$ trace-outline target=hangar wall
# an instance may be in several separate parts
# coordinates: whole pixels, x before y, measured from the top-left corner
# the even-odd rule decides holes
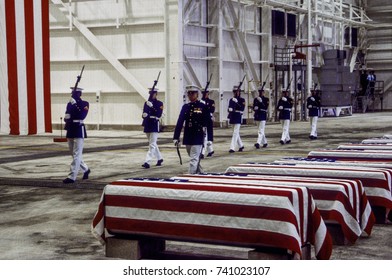
[[[140,125],[143,104],[147,96],[148,89],[162,70],[159,82],[159,98],[165,103],[163,124],[174,125],[182,104],[186,102],[183,87],[191,83],[204,87],[208,78],[213,74],[210,89],[218,107],[215,119],[221,123],[226,121],[227,100],[231,97],[231,88],[247,75],[243,87],[247,104],[253,99],[254,91],[263,81],[267,81],[266,89],[272,98],[279,94],[279,89],[288,83],[287,78],[279,78],[277,91],[272,83],[276,78],[270,64],[274,63],[273,48],[277,46],[282,48],[298,44],[321,43],[321,47],[304,50],[307,55],[306,95],[313,85],[311,68],[323,64],[321,51],[333,48],[348,50],[350,58],[346,62],[355,66],[356,48],[344,40],[344,28],[356,25],[362,32],[359,38],[361,43],[365,40],[366,18],[359,5],[371,5],[364,0],[330,1],[311,0],[305,1],[267,0],[263,1],[195,0],[73,0],[69,1],[51,0],[50,14],[51,38],[52,119],[54,124],[59,124],[72,86],[82,66],[87,65],[80,85],[84,90],[84,96],[91,104],[90,114],[86,122],[101,128],[108,126],[125,127]],[[271,36],[271,10],[279,10],[296,15],[296,37],[282,36]],[[252,111],[246,111],[245,116],[251,118]]]

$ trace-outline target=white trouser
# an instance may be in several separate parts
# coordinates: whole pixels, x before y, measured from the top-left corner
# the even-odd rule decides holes
[[[83,152],[84,138],[67,138],[69,149],[71,153],[73,160],[70,167],[70,172],[68,176],[68,178],[69,178],[75,181],[79,172],[80,167],[84,173],[85,172],[89,169],[87,165],[83,162],[83,158],[82,154]]]
[[[240,137],[240,130],[241,124],[233,124],[233,132],[232,139],[230,147],[231,150],[235,150],[236,145],[238,145],[239,148],[243,147],[243,143]]]
[[[200,163],[199,165],[200,154],[202,149],[202,145],[186,145],[186,150],[188,154],[190,157],[189,168],[188,173],[191,174],[196,174],[201,173],[203,172]]]
[[[258,130],[258,136],[257,143],[262,145],[267,144],[267,140],[265,134],[265,129],[266,121],[256,121],[256,123]]]
[[[318,117],[316,116],[312,117],[310,117],[311,130],[310,135],[316,137],[317,137],[317,127]]]
[[[283,131],[282,129],[282,133],[281,140],[285,142],[286,142],[290,140],[289,129],[290,124],[290,120],[286,119],[288,120],[281,120]]]
[[[202,154],[204,155],[207,150],[207,153],[210,153],[214,151],[213,148],[212,142],[211,141],[209,146],[208,143],[208,136],[206,132],[204,139],[204,145]]]
[[[145,162],[149,164],[150,162],[153,158],[154,156],[157,160],[161,160],[162,158],[162,156],[159,149],[157,144],[158,134],[157,132],[153,132],[151,133],[146,133],[147,138],[149,142],[149,149],[146,156]]]

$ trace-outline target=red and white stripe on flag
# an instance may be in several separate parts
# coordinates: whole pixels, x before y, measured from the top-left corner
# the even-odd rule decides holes
[[[0,131],[14,135],[21,135],[34,134],[52,131],[51,120],[50,79],[49,29],[49,0],[0,0],[0,124]]]

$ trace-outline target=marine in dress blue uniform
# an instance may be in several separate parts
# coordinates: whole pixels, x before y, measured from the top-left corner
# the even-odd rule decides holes
[[[84,122],[89,110],[89,103],[81,99],[82,89],[78,88],[72,88],[72,96],[67,105],[64,119],[65,123],[66,136],[69,148],[73,159],[70,167],[70,171],[68,177],[62,181],[67,184],[75,182],[80,169],[83,171],[83,179],[88,179],[89,174],[90,170],[83,160],[83,154],[84,138],[87,138],[86,128]]]
[[[258,150],[262,144],[264,148],[268,146],[267,140],[265,134],[265,127],[267,118],[267,114],[269,105],[269,98],[265,97],[264,94],[264,90],[260,87],[258,90],[259,96],[254,99],[253,106],[254,116],[254,120],[257,126],[258,132],[258,137],[257,141],[254,146],[255,146]]]
[[[312,141],[313,140],[317,139],[318,135],[317,134],[317,125],[319,113],[320,106],[320,98],[317,94],[315,90],[311,90],[311,96],[307,98],[306,107],[307,105],[309,118],[310,119],[311,131],[309,137]]]
[[[202,93],[202,102],[204,102],[208,110],[210,115],[211,126],[213,129],[213,123],[214,119],[213,115],[215,111],[215,102],[214,100],[209,98],[209,90],[203,90]],[[208,141],[208,133],[206,133],[204,140],[204,145],[202,154],[202,158],[204,158],[204,154],[207,150],[207,157],[211,157],[214,153],[214,151],[213,146],[211,141]]]
[[[163,103],[157,99],[157,93],[158,89],[154,88],[149,90],[150,97],[144,104],[142,116],[143,120],[142,125],[144,128],[144,133],[146,133],[147,138],[149,142],[149,149],[146,156],[145,161],[142,167],[146,168],[150,168],[150,163],[154,156],[157,160],[156,166],[161,166],[163,162],[163,159],[158,146],[157,142],[159,130],[159,120],[162,115],[163,109]]]
[[[229,115],[228,114],[229,123],[233,125],[233,133],[229,153],[234,153],[237,146],[239,148],[238,152],[243,152],[244,146],[240,136],[240,129],[242,122],[243,116],[243,112],[245,108],[245,99],[240,96],[242,90],[237,86],[233,86],[233,93],[234,97],[230,99],[228,107],[228,111]]]
[[[289,133],[289,129],[291,116],[291,113],[293,105],[293,100],[289,95],[289,91],[282,91],[282,96],[278,102],[277,109],[279,113],[279,119],[282,124],[282,134],[280,142],[282,145],[284,144],[288,144],[292,141],[291,140]]]
[[[174,131],[173,141],[175,145],[179,145],[181,130],[184,126],[183,143],[186,147],[187,152],[190,157],[190,160],[188,172],[191,174],[201,173],[200,158],[204,141],[205,133],[207,133],[208,141],[213,141],[213,134],[211,118],[209,111],[206,105],[198,99],[199,88],[195,86],[187,86],[186,89],[189,101],[187,104],[183,105]]]

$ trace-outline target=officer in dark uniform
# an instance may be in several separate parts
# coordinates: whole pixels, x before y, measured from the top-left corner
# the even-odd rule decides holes
[[[310,120],[311,130],[309,138],[313,140],[317,139],[317,125],[319,113],[320,106],[320,98],[317,94],[316,90],[312,90],[311,92],[311,96],[307,98],[307,104],[309,118]]]
[[[289,95],[289,91],[285,90],[282,91],[282,96],[278,102],[277,109],[279,113],[279,119],[282,124],[282,128],[283,128],[282,134],[280,142],[282,145],[285,144],[289,144],[291,141],[289,133],[289,129],[291,116],[291,113],[293,105],[293,100]]]
[[[202,102],[204,102],[210,114],[211,123],[211,127],[213,127],[214,116],[213,115],[215,111],[215,104],[214,100],[210,99],[209,96],[209,91],[208,89],[202,91]],[[204,140],[204,145],[202,154],[202,158],[204,158],[204,154],[206,150],[207,152],[207,157],[211,157],[214,153],[212,142],[207,140],[208,139],[208,135],[206,133]]]
[[[181,131],[185,123],[183,142],[186,147],[187,152],[190,157],[190,163],[188,172],[191,174],[201,173],[200,160],[205,134],[207,132],[208,141],[213,141],[213,133],[210,113],[206,105],[199,100],[198,101],[199,88],[195,86],[187,86],[186,89],[189,101],[189,102],[182,107],[175,129],[173,139],[175,145],[179,145]]]
[[[82,89],[78,88],[72,88],[72,96],[67,105],[64,119],[65,123],[65,130],[67,131],[66,135],[69,148],[73,159],[70,168],[70,172],[67,178],[63,180],[63,183],[67,184],[75,182],[80,169],[84,172],[83,179],[88,179],[89,174],[90,170],[83,160],[82,156],[83,152],[84,138],[87,138],[86,129],[84,124],[84,120],[88,114],[89,108],[89,103],[81,99]]]
[[[243,112],[245,108],[245,99],[240,96],[242,90],[238,86],[234,86],[233,91],[234,97],[230,99],[228,108],[229,116],[228,114],[229,123],[233,125],[233,133],[229,153],[234,153],[237,145],[239,149],[238,151],[242,153],[244,146],[240,136],[240,129],[242,122],[243,116]]]
[[[162,114],[163,110],[163,103],[157,99],[157,93],[158,89],[154,88],[149,90],[150,95],[148,101],[145,102],[142,116],[143,120],[142,125],[146,134],[147,138],[149,142],[149,149],[147,153],[145,161],[142,167],[146,168],[150,168],[150,162],[154,156],[157,160],[156,166],[162,166],[163,159],[157,144],[158,135],[159,131],[159,120]]]
[[[254,119],[258,129],[258,137],[257,141],[254,146],[258,149],[259,149],[261,144],[263,148],[264,148],[268,146],[267,140],[265,134],[265,126],[267,118],[267,112],[269,105],[269,98],[265,97],[264,95],[264,91],[262,87],[261,86],[258,90],[259,96],[255,98],[253,103]]]

